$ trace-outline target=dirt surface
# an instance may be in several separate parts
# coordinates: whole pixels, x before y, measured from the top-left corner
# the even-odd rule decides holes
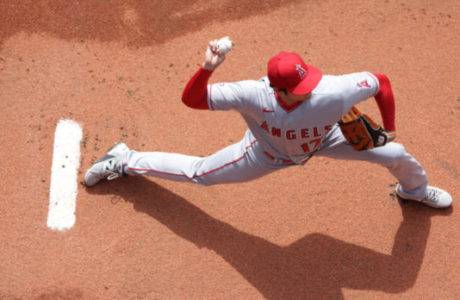
[[[459,54],[459,1],[264,1],[256,6],[253,1],[89,1],[5,1],[0,2],[0,79],[1,143],[0,274],[0,299],[122,299],[187,298],[255,299],[306,298],[401,298],[452,299],[460,297],[460,216],[455,206],[460,197],[460,133]],[[84,133],[79,179],[95,159],[116,141],[123,140],[133,149],[170,151],[199,155],[207,155],[241,138],[246,125],[235,112],[193,111],[179,101],[184,85],[202,61],[207,40],[230,34],[237,45],[211,79],[215,82],[259,78],[264,75],[267,59],[282,49],[295,51],[330,75],[365,70],[388,74],[396,96],[398,140],[425,166],[432,184],[448,190],[454,198],[454,208],[443,212],[415,204],[401,204],[390,195],[395,181],[385,169],[364,163],[313,158],[305,167],[290,168],[249,183],[207,187],[154,179],[128,178],[99,185],[90,190],[79,184],[75,227],[65,232],[50,231],[46,224],[48,209],[54,129],[59,119],[72,118],[82,125]],[[359,107],[378,117],[377,107],[372,99]]]

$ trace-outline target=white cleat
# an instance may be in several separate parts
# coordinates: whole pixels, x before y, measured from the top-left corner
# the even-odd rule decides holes
[[[416,201],[420,202],[434,208],[449,208],[452,204],[452,198],[450,194],[446,191],[437,187],[429,186],[427,188],[425,196],[423,199],[414,199],[410,198],[410,196],[403,192],[402,187],[398,183],[395,190],[397,196],[405,200],[409,200]]]
[[[119,143],[114,145],[111,149],[109,149],[106,155],[95,162],[87,171],[85,175],[84,181],[86,186],[93,186],[103,179],[111,180],[115,179],[124,175],[123,168],[123,159],[129,150],[130,150],[126,144],[122,143]]]

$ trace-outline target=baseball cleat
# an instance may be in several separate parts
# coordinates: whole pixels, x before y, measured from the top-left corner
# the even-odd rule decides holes
[[[93,186],[103,179],[111,180],[115,179],[124,175],[123,168],[123,160],[129,150],[130,150],[125,143],[117,143],[110,149],[108,151],[105,156],[96,161],[87,171],[85,175],[84,181],[86,186]]]
[[[447,208],[451,206],[452,202],[452,198],[450,194],[446,191],[437,187],[429,186],[427,188],[425,196],[423,199],[414,199],[410,198],[410,196],[403,192],[402,187],[398,183],[395,190],[397,195],[402,199],[407,200],[418,201],[431,207],[436,208]]]

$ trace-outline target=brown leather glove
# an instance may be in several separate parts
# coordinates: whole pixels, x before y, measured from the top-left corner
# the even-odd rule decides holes
[[[354,149],[360,151],[382,146],[395,139],[395,133],[387,131],[375,122],[368,116],[366,114],[362,114],[354,105],[347,114],[343,116],[338,123],[345,138]]]

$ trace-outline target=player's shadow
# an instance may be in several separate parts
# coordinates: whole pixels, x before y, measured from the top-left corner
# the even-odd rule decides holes
[[[90,0],[68,1],[42,0],[1,0],[0,5],[0,48],[6,39],[21,31],[28,34],[44,32],[58,38],[69,40],[96,40],[105,42],[121,40],[129,46],[138,47],[161,43],[187,33],[199,30],[211,23],[244,18],[269,12],[281,7],[285,7],[293,2],[300,2],[300,0],[267,0],[259,2],[248,0],[222,0],[218,3],[206,1],[172,0],[118,0],[104,1]]]
[[[412,287],[415,282],[422,263],[430,229],[430,217],[437,214],[450,214],[452,210],[442,211],[436,210],[414,203],[406,204],[401,206],[403,218],[395,237],[391,253],[385,254],[322,234],[309,234],[287,246],[280,246],[256,236],[246,233],[212,217],[183,198],[143,177],[136,177],[120,180],[115,183],[107,182],[86,190],[90,193],[101,194],[115,194],[132,203],[136,210],[149,215],[166,226],[174,233],[199,247],[205,247],[214,251],[231,265],[267,299],[316,299],[321,298],[334,299],[343,298],[341,288],[365,290],[375,290],[391,293],[400,293]],[[379,223],[385,220],[374,220]]]

